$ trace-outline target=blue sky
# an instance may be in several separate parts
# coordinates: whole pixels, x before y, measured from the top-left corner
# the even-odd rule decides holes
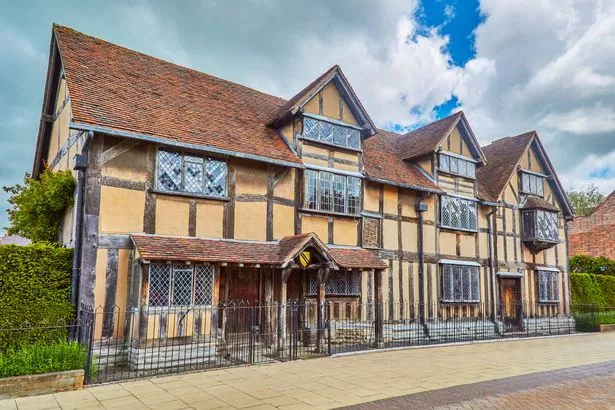
[[[566,188],[594,183],[606,194],[615,188],[615,2],[559,0],[380,0],[377,5],[371,0],[318,0],[289,2],[284,0],[229,2],[215,0],[185,1],[180,4],[143,0],[109,0],[103,3],[86,0],[33,1],[4,3],[0,19],[0,186],[17,184],[31,168],[42,100],[52,22],[57,22],[103,39],[279,96],[289,98],[333,64],[339,64],[377,125],[401,132],[462,109],[482,145],[501,137],[537,130]],[[7,225],[5,192],[0,192],[0,228]]]

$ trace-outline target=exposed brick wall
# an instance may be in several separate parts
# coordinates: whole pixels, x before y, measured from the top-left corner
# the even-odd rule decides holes
[[[602,256],[615,259],[615,191],[608,196],[606,200],[595,209],[593,213],[587,216],[574,218],[576,219],[569,224],[569,249],[571,255],[582,254],[593,256]]]

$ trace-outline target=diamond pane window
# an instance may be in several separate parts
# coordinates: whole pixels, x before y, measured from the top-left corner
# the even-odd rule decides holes
[[[345,296],[356,296],[360,295],[360,272],[352,271],[345,271],[343,272],[336,271],[331,272],[325,283],[325,294]],[[317,273],[313,272],[310,276],[309,287],[309,294],[314,295],[318,293],[318,284]]]
[[[182,191],[182,158],[180,154],[164,151],[158,151],[157,172],[158,188],[170,191]]]
[[[306,170],[304,175],[305,201],[305,207],[309,209],[348,214],[359,214],[361,210],[360,194],[361,196],[361,181],[359,178],[330,173],[325,171]]]
[[[558,280],[559,276],[559,272],[553,271],[544,271],[538,270],[538,280],[539,302],[547,303],[558,302],[559,300],[559,285]]]
[[[449,196],[441,196],[441,226],[447,228],[467,230],[475,231],[478,229],[477,210],[476,202],[475,201]]]
[[[341,175],[334,175],[333,184],[333,194],[334,212],[346,213],[346,177]]]
[[[213,267],[209,265],[195,266],[195,290],[194,303],[197,305],[211,305],[213,302],[214,273]]]
[[[327,211],[333,211],[333,190],[332,188],[333,174],[325,172],[320,172],[320,210]]]
[[[544,194],[544,177],[537,175],[526,173],[524,171],[521,175],[521,186],[520,188],[523,193],[536,195],[542,197]]]
[[[331,144],[354,149],[360,149],[361,137],[361,132],[357,129],[324,121],[309,117],[304,117],[304,126],[303,137],[309,139],[324,143]]]
[[[214,271],[213,266],[205,265],[194,266],[179,264],[172,265],[157,263],[151,263],[149,271],[148,306],[153,307],[188,306],[197,305],[211,305],[213,301]]]
[[[305,183],[305,187],[306,207],[309,209],[318,209],[318,188],[319,180],[318,171],[306,170],[305,178],[306,177]]]
[[[476,165],[473,161],[467,160],[449,155],[444,153],[440,153],[439,158],[439,170],[443,172],[450,173],[473,179],[475,179]]]
[[[171,305],[176,306],[186,306],[192,304],[192,293],[193,287],[192,283],[193,277],[193,269],[191,266],[181,265],[173,265],[172,290],[172,300]]]
[[[151,264],[149,270],[149,286],[148,305],[153,307],[164,306],[168,306],[169,302],[170,282],[171,266],[164,264]]]
[[[361,208],[360,204],[361,186],[361,179],[354,177],[348,177],[348,213],[352,214],[356,214],[360,213]]]
[[[536,235],[538,239],[543,239],[551,241],[558,241],[558,220],[557,213],[539,210],[536,215],[537,229]]]
[[[479,271],[477,266],[442,264],[442,300],[446,302],[456,302],[475,303],[480,301]]]
[[[222,197],[226,196],[227,166],[225,162],[213,159],[181,154],[176,152],[172,152],[163,150],[158,150],[157,173],[157,188],[164,191],[183,192],[211,196]]]

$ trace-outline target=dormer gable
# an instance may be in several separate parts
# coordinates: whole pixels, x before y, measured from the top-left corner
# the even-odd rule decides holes
[[[355,149],[360,149],[361,139],[374,135],[377,131],[376,127],[344,75],[339,66],[335,65],[290,99],[283,105],[269,124],[271,126],[282,128],[293,119],[304,119],[301,135],[307,139],[315,140],[323,143]]]

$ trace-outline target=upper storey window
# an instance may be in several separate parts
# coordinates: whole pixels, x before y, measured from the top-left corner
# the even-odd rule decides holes
[[[361,182],[359,178],[335,174],[323,171],[305,170],[305,204],[306,208],[320,211],[350,214],[354,215],[360,213],[361,209],[360,202],[361,186]]]
[[[532,174],[525,172],[521,172],[521,185],[520,189],[523,193],[536,195],[542,197],[544,194],[544,177],[539,175]]]
[[[346,126],[334,124],[329,122],[305,116],[304,119],[304,124],[303,137],[307,139],[357,150],[361,148],[361,131],[358,129]]]
[[[478,231],[477,203],[472,200],[456,197],[443,195],[441,198],[441,227],[459,230]]]
[[[440,171],[474,179],[476,174],[476,166],[475,162],[454,156],[444,153],[439,153],[439,169]]]
[[[157,188],[164,191],[188,193],[217,197],[225,197],[227,194],[227,164],[223,161],[198,156],[188,155],[170,151],[159,150],[157,158]]]

